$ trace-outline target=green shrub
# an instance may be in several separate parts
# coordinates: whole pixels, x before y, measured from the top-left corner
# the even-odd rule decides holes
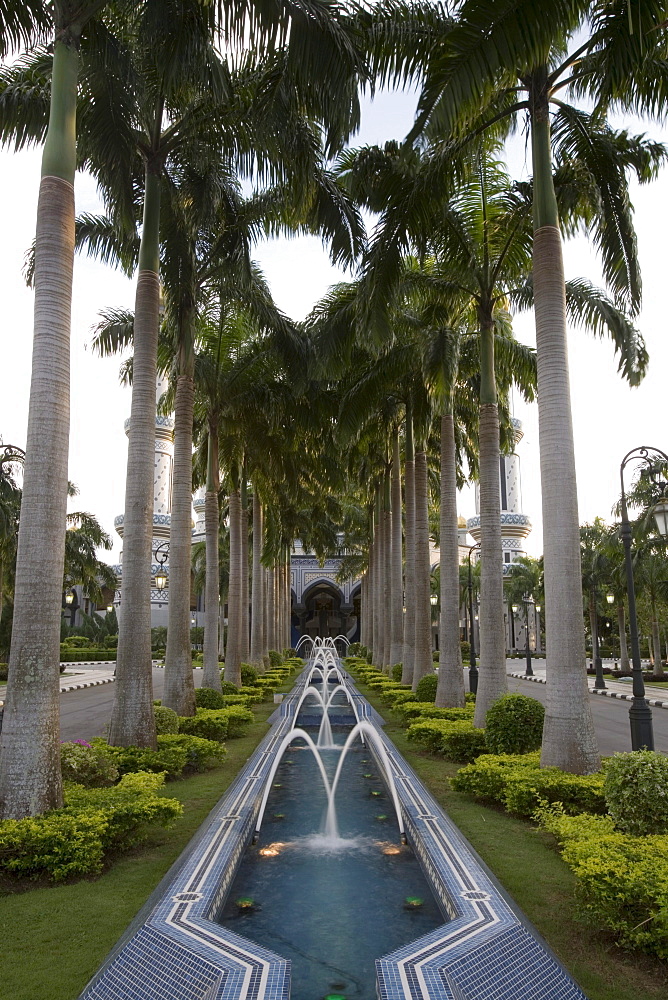
[[[521,694],[506,694],[493,703],[486,716],[485,727],[488,752],[495,754],[520,754],[533,751],[539,748],[541,744],[545,710],[543,705],[536,700]]]
[[[566,816],[557,808],[541,810],[539,817],[541,825],[555,836],[562,848],[562,856],[574,873],[580,917],[597,929],[604,929],[614,934],[620,946],[649,953],[664,960],[668,958],[668,835],[654,835],[638,837],[616,831],[611,817],[601,817],[588,815]]]
[[[432,652],[432,661],[438,663],[440,660],[440,653],[437,649]]]
[[[134,774],[125,776],[117,786],[106,788],[85,788],[81,785],[66,783],[65,788],[65,807],[34,818],[0,821],[0,869],[13,874],[34,878],[46,875],[57,881],[70,877],[97,873],[101,870],[105,851],[127,847],[137,843],[143,838],[149,824],[157,822],[167,826],[182,813],[183,807],[178,801],[158,795],[158,790],[165,781],[161,775]]]
[[[466,692],[465,695],[465,700],[468,705],[468,703],[475,704],[476,698],[476,697],[475,693],[471,692]]]
[[[221,671],[221,689],[223,694],[234,694],[239,692],[239,688],[231,682],[224,680],[224,671]]]
[[[423,677],[418,683],[415,691],[418,701],[423,702],[430,702],[433,704],[435,700],[438,678],[434,672]]]
[[[471,721],[467,719],[454,720],[438,719],[420,719],[409,726],[407,739],[416,743],[429,752],[446,756],[451,760],[469,762],[485,751],[484,730],[474,728]]]
[[[154,705],[154,712],[156,727],[156,732],[158,735],[178,733],[178,716],[176,712],[162,705]]]
[[[584,776],[571,774],[555,768],[540,768],[540,756],[538,752],[520,755],[497,755],[483,754],[473,763],[459,771],[450,781],[454,790],[467,792],[483,799],[501,803],[508,811],[521,816],[530,817],[545,803],[562,803],[564,810],[569,813],[587,812],[592,813],[605,813],[605,801],[602,793],[604,776],[602,772]]]
[[[397,690],[394,694],[392,704],[395,710],[399,710],[401,705],[402,706],[409,703],[415,703],[417,700],[416,695],[408,688],[401,690]]]
[[[257,680],[259,675],[257,668],[247,663],[241,663],[240,669],[241,673],[242,686],[253,686]]]
[[[86,810],[102,810],[107,820],[107,827],[103,839],[103,848],[108,849],[126,849],[139,843],[145,838],[146,827],[154,822],[167,827],[183,812],[183,805],[175,799],[167,798],[159,794],[164,782],[163,774],[147,773],[126,774],[117,785],[107,789],[86,789],[77,785],[68,785],[65,790],[65,800],[67,808]]]
[[[269,650],[268,654],[270,662],[270,666],[275,667],[279,666],[283,664],[283,656],[279,651],[275,650]]]
[[[81,649],[61,649],[60,656],[60,660],[65,663],[71,663],[93,661],[115,661],[117,656],[117,650]]]
[[[248,725],[252,723],[254,718],[252,711],[239,705],[233,705],[221,710],[226,714],[228,725],[228,738],[235,738],[244,735],[248,729]]]
[[[391,678],[397,682],[401,682],[403,667],[402,663],[398,663],[393,665],[391,669]]]
[[[266,697],[273,694],[273,689],[264,687],[258,686],[240,688],[237,695],[225,695],[225,705],[232,704],[240,704],[245,703],[240,700],[235,700],[242,695],[247,706],[260,703],[264,701]]]
[[[71,635],[62,640],[61,644],[61,648],[74,649],[97,649],[97,644],[89,637],[78,635]]]
[[[102,787],[111,785],[118,779],[119,771],[106,745],[99,744],[94,746],[84,741],[62,742],[60,748],[62,775],[64,781],[76,782],[87,787]]]
[[[466,706],[462,708],[438,708],[433,703],[413,701],[397,705],[397,709],[401,715],[405,724],[409,724],[421,718],[433,718],[454,721],[467,719],[472,720],[474,712],[474,706]]]
[[[460,646],[462,657],[468,657],[471,649],[470,642],[466,641],[461,641]]]
[[[220,692],[214,689],[203,687],[195,690],[195,701],[197,707],[212,709],[217,709],[223,707],[224,703],[224,695]]]
[[[651,751],[643,750],[629,753],[618,753],[608,760],[605,773],[604,794],[609,813],[617,830],[637,836],[668,834],[668,758],[663,754]]]
[[[119,774],[123,775],[138,772],[165,773],[169,778],[179,777],[187,763],[187,754],[182,748],[166,745],[161,747],[159,742],[166,737],[158,736],[158,749],[154,750],[134,746],[126,747],[108,746],[104,740],[97,738],[92,741],[93,745],[106,747],[118,769]]]
[[[202,738],[219,742],[223,742],[228,734],[228,719],[224,709],[213,710],[209,709],[197,709],[195,717],[179,717],[179,733],[184,733]]]
[[[0,663],[0,682],[6,682],[8,678],[8,664],[3,662],[4,663]]]
[[[389,705],[393,704],[394,698],[397,694],[402,694],[408,691],[407,686],[396,684],[393,680],[382,688],[379,691],[380,699],[384,704]]]
[[[226,748],[221,743],[186,734],[169,734],[158,738],[159,747],[173,746],[183,749],[187,754],[186,766],[200,772],[217,766],[223,762],[227,752]]]

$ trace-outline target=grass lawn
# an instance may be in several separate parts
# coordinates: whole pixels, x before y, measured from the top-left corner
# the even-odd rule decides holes
[[[15,1000],[75,1000],[147,897],[200,825],[267,731],[266,720],[275,707],[268,703],[255,707],[256,720],[246,737],[229,741],[226,761],[219,769],[168,784],[165,793],[184,802],[185,814],[171,830],[155,830],[146,845],[120,857],[99,877],[63,885],[19,886],[23,891],[6,892],[0,903],[0,934],[4,945],[0,995]],[[448,779],[457,766],[430,755],[415,752],[393,714],[380,705],[373,692],[364,693],[387,720],[388,735],[584,989],[590,1000],[664,1000],[668,993],[667,969],[649,958],[622,953],[610,939],[574,921],[574,878],[547,837],[529,824],[483,806],[450,789]]]
[[[268,730],[266,720],[276,707],[268,702],[253,707],[256,720],[245,737],[228,740],[225,764],[214,770],[169,783],[164,794],[184,802],[184,814],[170,830],[155,828],[146,844],[121,856],[99,877],[59,885],[43,884],[32,889],[31,883],[2,883],[2,892],[19,884],[22,891],[3,893],[0,903],[0,939],[3,943],[2,972],[0,976],[0,996],[9,1000],[75,1000],[162,877],[181,852]]]

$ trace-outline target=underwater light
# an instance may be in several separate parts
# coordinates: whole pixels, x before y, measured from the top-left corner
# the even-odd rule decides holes
[[[387,814],[380,814],[375,817],[377,821],[384,821],[388,818]]]
[[[329,994],[324,997],[324,1000],[348,1000],[344,995],[340,994],[332,993],[334,994]]]
[[[378,790],[372,790],[371,792],[371,796],[376,797],[380,797],[382,794],[382,792]]]
[[[277,814],[273,814],[273,819],[277,820],[281,820],[285,818],[285,814],[281,813],[275,813]]]
[[[236,900],[235,899],[235,904],[239,910],[243,910],[247,911],[253,909],[255,905],[255,901],[251,898],[247,897],[242,897]]]
[[[383,847],[382,853],[385,855],[392,856],[400,854],[401,852],[399,847],[392,845]]]
[[[405,902],[406,908],[411,909],[416,909],[420,908],[423,904],[423,900],[418,897],[406,897]]]
[[[280,842],[274,842],[266,847],[259,850],[259,855],[265,857],[275,857],[279,855],[280,851],[284,844]]]
[[[272,787],[277,788],[281,788],[283,787],[282,783],[274,783]]]
[[[374,777],[373,774],[369,773],[366,773],[361,776],[366,779],[370,779]]]

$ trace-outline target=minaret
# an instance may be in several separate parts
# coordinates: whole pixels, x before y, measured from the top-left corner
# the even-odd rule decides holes
[[[521,495],[520,458],[515,452],[509,455],[500,455],[501,524],[502,532],[503,570],[504,576],[508,574],[510,566],[517,558],[526,554],[522,544],[532,529],[530,518],[521,511],[522,503]],[[466,527],[476,542],[480,542],[479,488],[476,483],[475,496],[476,516],[468,519]],[[515,447],[523,436],[522,422],[513,416],[512,423],[515,434]]]
[[[156,415],[155,426],[153,526],[152,539],[152,553],[165,542],[169,542],[170,532],[173,454],[173,439],[174,417]],[[161,566],[152,556],[151,623],[153,627],[167,625],[168,617],[167,607],[168,601],[168,589],[161,591],[156,588],[153,579]],[[120,603],[122,584],[122,553],[120,563],[113,567],[117,575],[117,589],[114,601],[117,610]],[[160,400],[167,387],[167,378],[158,378],[156,390],[156,401]],[[124,515],[118,515],[114,521],[115,529],[122,539],[123,533]],[[125,432],[129,435],[130,419],[125,420]],[[165,573],[169,575],[168,559],[164,566]]]

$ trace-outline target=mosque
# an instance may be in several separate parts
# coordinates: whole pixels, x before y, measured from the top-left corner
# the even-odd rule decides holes
[[[292,633],[293,645],[302,634],[323,636],[345,634],[352,641],[358,641],[360,633],[361,578],[337,581],[341,558],[332,557],[321,564],[314,554],[304,550],[301,540],[296,539],[293,545],[291,562],[292,614]],[[174,421],[172,417],[157,415],[155,425],[153,539],[151,610],[151,627],[167,626],[169,590],[164,583],[169,577],[169,550]],[[503,571],[506,576],[514,560],[525,554],[524,541],[531,531],[531,521],[521,510],[520,458],[515,452],[500,457],[501,510]],[[479,494],[476,486],[476,515],[466,520],[459,518],[459,563],[467,562],[470,547],[467,532],[478,543],[480,538]],[[193,498],[195,517],[192,535],[193,544],[204,540],[204,493],[200,490]],[[524,641],[521,622],[511,622],[506,614],[507,647],[522,649]],[[203,596],[193,593],[191,600],[191,621],[193,625],[203,625]],[[113,602],[117,612],[120,606],[122,585],[122,553],[121,562],[113,567],[117,577],[117,587]],[[513,417],[516,447],[523,435],[521,421]],[[432,546],[430,552],[432,570],[439,566],[439,551]],[[122,513],[114,519],[115,528],[122,539],[124,517]],[[159,381],[156,392],[158,400],[167,386]],[[434,646],[438,648],[438,633],[434,627]],[[127,435],[130,423],[129,419],[124,422]],[[463,634],[468,632],[463,618]]]

